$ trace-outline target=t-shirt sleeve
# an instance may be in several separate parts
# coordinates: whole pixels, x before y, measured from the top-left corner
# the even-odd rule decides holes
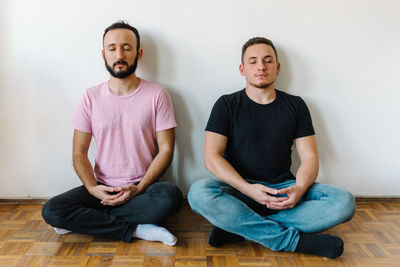
[[[228,104],[224,96],[221,96],[216,102],[213,107],[205,130],[208,131],[220,134],[228,137],[229,135],[231,123],[231,118],[230,109]]]
[[[315,133],[313,126],[311,117],[310,112],[306,104],[303,99],[299,98],[297,114],[297,122],[296,129],[294,135],[294,139],[312,135],[316,134]]]
[[[92,133],[92,114],[91,107],[92,107],[90,99],[87,90],[81,97],[75,110],[71,124],[74,129],[84,132],[88,133]]]
[[[173,128],[175,128],[177,125],[175,120],[174,111],[173,105],[170,97],[167,91],[163,88],[162,89],[157,100],[156,107],[156,131],[161,131]]]

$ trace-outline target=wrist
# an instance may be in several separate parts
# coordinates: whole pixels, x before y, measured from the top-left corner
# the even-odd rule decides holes
[[[89,185],[85,185],[86,188],[89,193],[91,193],[93,190],[97,185],[98,184],[94,185],[90,184]]]
[[[296,186],[299,188],[302,195],[307,191],[308,187],[307,185],[303,184],[297,184],[296,182]]]
[[[140,184],[135,185],[136,187],[136,191],[138,194],[142,193],[145,189],[146,188],[145,185],[140,182],[138,183]]]
[[[245,180],[242,181],[236,185],[236,189],[240,191],[242,193],[248,196],[249,196],[250,188],[251,184],[249,183]]]

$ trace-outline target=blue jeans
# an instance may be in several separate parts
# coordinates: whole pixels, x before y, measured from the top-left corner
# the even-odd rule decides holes
[[[295,208],[278,211],[269,209],[248,197],[224,182],[214,179],[203,179],[193,183],[188,194],[188,200],[192,210],[206,218],[212,224],[226,231],[242,236],[246,239],[257,242],[275,251],[294,251],[297,246],[300,232],[314,233],[323,231],[351,219],[355,212],[355,201],[353,195],[349,192],[332,185],[314,183],[304,195]],[[251,183],[258,183],[276,189],[285,188],[296,184],[295,179],[276,184],[271,184],[267,182],[252,180],[246,180]]]

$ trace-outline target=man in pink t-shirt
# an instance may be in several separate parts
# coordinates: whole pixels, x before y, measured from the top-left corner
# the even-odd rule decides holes
[[[103,36],[103,49],[102,53],[105,65],[111,76],[109,80],[86,90],[80,100],[72,121],[74,130],[73,145],[73,161],[75,170],[83,185],[52,198],[44,206],[42,213],[44,220],[54,227],[58,234],[73,232],[96,235],[129,242],[136,238],[152,241],[160,241],[168,245],[175,245],[176,239],[167,229],[154,225],[179,210],[182,200],[182,194],[178,187],[168,182],[157,180],[171,163],[174,149],[174,129],[176,125],[172,103],[167,91],[162,87],[139,78],[135,73],[137,65],[143,54],[140,44],[140,37],[137,30],[126,22],[120,21],[113,24],[106,29]],[[96,153],[94,169],[88,157],[88,150],[93,136],[96,143]]]

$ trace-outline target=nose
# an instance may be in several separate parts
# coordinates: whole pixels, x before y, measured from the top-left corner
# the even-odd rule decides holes
[[[257,65],[258,70],[265,70],[266,66],[263,61],[259,61]]]
[[[118,48],[116,52],[116,55],[118,60],[123,59],[124,59],[124,54],[122,49],[120,48]]]

